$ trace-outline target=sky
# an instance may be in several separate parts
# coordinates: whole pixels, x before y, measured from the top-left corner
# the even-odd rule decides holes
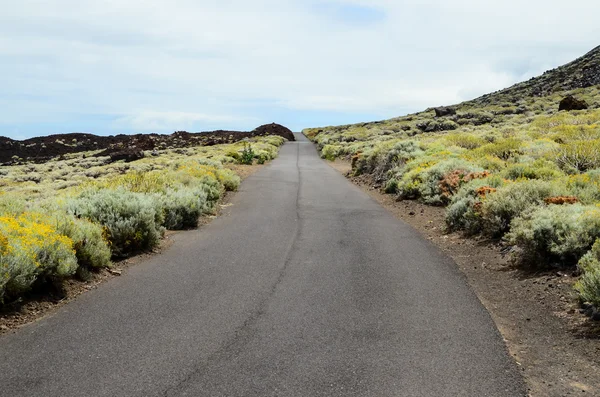
[[[386,119],[436,106],[453,104],[512,85],[570,61],[600,45],[600,1],[526,0],[159,0],[0,0],[0,135],[18,139],[55,133],[88,132],[102,135],[223,129],[250,130],[264,123],[279,122],[298,132],[302,128]]]

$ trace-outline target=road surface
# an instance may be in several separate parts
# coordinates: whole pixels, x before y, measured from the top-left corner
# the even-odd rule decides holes
[[[177,233],[174,244],[165,252],[129,269],[122,277],[111,280],[60,309],[57,313],[0,338],[0,396],[64,396],[310,396],[520,396],[525,394],[521,377],[490,317],[451,260],[411,228],[394,217],[319,158],[313,145],[300,135],[297,142],[285,144],[279,158],[246,180],[228,212],[200,230]]]

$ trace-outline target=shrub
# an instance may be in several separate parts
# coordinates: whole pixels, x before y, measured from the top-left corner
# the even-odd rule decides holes
[[[255,156],[254,150],[252,149],[251,145],[245,144],[241,154],[241,158],[240,163],[242,164],[251,165],[253,164],[253,160]]]
[[[334,160],[338,157],[339,153],[339,146],[331,145],[326,145],[322,148],[321,153],[321,157],[330,161]]]
[[[593,245],[591,250],[582,257],[577,266],[581,269],[582,273],[581,277],[575,285],[575,288],[579,294],[581,301],[592,303],[595,307],[600,307],[600,238]]]
[[[544,200],[549,197],[563,195],[564,191],[559,185],[552,182],[534,180],[506,184],[499,188],[496,192],[489,195],[481,202],[480,212],[482,221],[482,228],[484,232],[492,236],[500,236],[508,231],[512,220],[530,208],[544,204]]]
[[[559,178],[564,175],[556,166],[554,163],[543,159],[539,159],[532,163],[519,163],[508,166],[502,173],[503,176],[510,180],[525,179],[533,179],[550,180]]]
[[[231,151],[227,153],[226,156],[233,158],[236,162],[241,163],[241,156],[238,152],[234,151]]]
[[[193,189],[193,188],[186,187],[175,190],[169,190],[163,195],[158,196],[163,208],[164,214],[164,219],[163,226],[170,230],[177,230],[195,227],[198,225],[198,219],[204,212],[208,211],[207,202],[207,194],[200,188]]]
[[[73,214],[86,218],[105,227],[107,231],[107,235],[113,256],[122,257],[135,252],[151,249],[158,245],[159,240],[163,232],[162,226],[164,219],[162,203],[153,195],[131,192],[122,189],[114,190],[102,189],[104,190],[88,190],[70,203],[69,208]]]
[[[90,268],[96,268],[107,267],[111,265],[111,252],[104,234],[104,230],[102,226],[85,219],[79,219],[70,214],[54,212],[52,216],[52,222],[56,227],[57,232],[68,237],[72,240],[77,259],[78,265]]]
[[[531,210],[514,219],[511,225],[511,230],[506,236],[507,242],[517,246],[522,250],[522,263],[544,265],[551,263],[556,263],[562,265],[574,265],[589,250],[600,235],[600,208],[593,206],[585,206],[578,204],[571,205],[550,205]]]
[[[562,145],[553,153],[553,157],[559,166],[569,172],[583,172],[600,167],[600,139],[596,140],[574,141]]]
[[[398,192],[398,182],[396,179],[392,178],[387,181],[384,189],[385,193],[390,194],[394,194]]]
[[[482,201],[486,199],[488,195],[497,191],[497,189],[505,184],[502,178],[495,176],[481,179],[475,179],[463,185],[453,197],[446,211],[446,224],[450,230],[464,230],[469,233],[473,234],[481,231],[483,227],[481,213],[480,215]]]
[[[0,216],[0,301],[7,297],[13,297],[30,289],[34,282],[41,278],[62,278],[74,274],[77,268],[77,261],[73,247],[73,242],[67,237],[61,234],[45,219],[38,214],[25,213],[16,217],[10,216]]]
[[[565,184],[571,194],[576,196],[583,204],[592,204],[600,201],[600,170],[592,170],[587,173],[572,175],[567,178]]]
[[[494,156],[506,161],[511,158],[513,158],[522,153],[522,148],[523,144],[520,140],[513,138],[505,138],[507,139],[502,139],[495,142],[484,145],[479,148],[472,151],[473,155],[476,157],[482,157],[488,155]]]
[[[137,171],[133,171],[125,174],[110,178],[103,183],[97,183],[96,186],[111,189],[117,189],[121,188],[132,192],[141,193],[151,193],[164,191],[173,182],[167,173],[159,171],[143,172]]]
[[[485,140],[477,136],[469,134],[450,134],[445,137],[445,140],[451,145],[453,145],[467,149],[475,149],[486,144]]]
[[[459,171],[465,174],[472,172],[484,171],[477,166],[460,159],[451,158],[427,167],[418,167],[406,173],[398,183],[398,189],[400,197],[410,199],[421,198],[424,203],[436,205],[444,204],[449,201],[449,196],[443,189],[441,182],[445,175],[455,171]]]
[[[215,170],[215,174],[217,179],[223,186],[227,191],[236,191],[241,183],[241,179],[236,173],[231,170],[224,168]],[[264,163],[264,156],[260,155],[258,161],[259,165]],[[261,159],[263,160],[261,163]]]

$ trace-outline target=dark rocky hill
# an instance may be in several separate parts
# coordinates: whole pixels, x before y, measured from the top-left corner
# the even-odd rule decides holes
[[[230,131],[218,130],[218,131],[194,133],[179,131],[169,135],[157,134],[147,134],[103,136],[81,133],[59,134],[33,138],[21,141],[15,140],[5,137],[0,137],[0,164],[7,165],[25,161],[43,162],[55,157],[73,153],[102,150],[99,155],[105,156],[109,155],[121,159],[134,159],[139,156],[141,151],[198,146],[207,146],[226,143],[232,143],[250,137],[270,135],[278,135],[290,140],[294,140],[294,134],[286,127],[274,123],[261,126],[250,132]]]

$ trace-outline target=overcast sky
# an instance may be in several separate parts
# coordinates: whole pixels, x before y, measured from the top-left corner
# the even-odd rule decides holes
[[[504,87],[570,61],[600,44],[600,2],[596,0],[396,0],[77,0],[0,0],[0,135],[21,139],[33,136],[77,131],[104,134],[143,132],[169,133],[177,130],[250,129],[267,122],[280,122],[295,130],[313,126],[349,123],[395,117],[431,106],[456,103]]]

